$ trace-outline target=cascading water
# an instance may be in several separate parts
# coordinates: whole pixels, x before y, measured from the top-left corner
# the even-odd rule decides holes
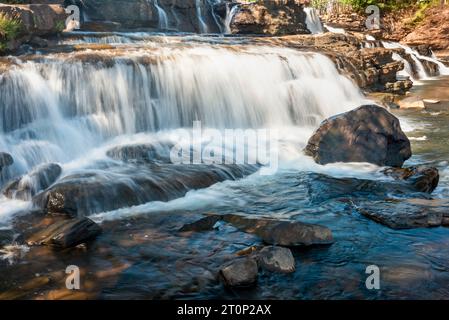
[[[153,3],[152,3],[156,9],[158,13],[158,18],[159,24],[158,28],[163,30],[167,30],[169,26],[168,21],[168,17],[164,9],[158,4],[158,0],[153,0]],[[152,0],[147,0],[150,1]]]
[[[307,27],[312,34],[316,34],[323,33],[323,27],[321,21],[317,12],[315,8],[308,7],[303,9],[306,13],[306,23]]]
[[[255,46],[216,46],[196,44],[186,45],[172,37],[171,41],[162,45],[159,41],[150,51],[127,48],[121,52],[117,49],[91,53],[87,52],[49,55],[43,60],[21,62],[0,76],[0,150],[11,153],[16,163],[2,172],[3,180],[29,172],[41,163],[62,163],[66,174],[81,167],[72,164],[74,159],[79,159],[82,164],[93,169],[96,165],[88,161],[106,144],[111,146],[118,137],[142,133],[154,134],[191,126],[194,120],[201,120],[204,126],[214,128],[281,128],[286,136],[295,135],[295,145],[305,143],[311,133],[324,118],[351,109],[363,103],[364,99],[356,86],[349,80],[339,74],[331,60],[320,54],[299,52],[289,49]],[[298,129],[284,130],[289,127]]]
[[[382,43],[385,48],[392,49],[404,49],[406,53],[411,56],[415,64],[417,70],[418,78],[421,80],[429,78],[425,68],[421,60],[429,61],[437,65],[440,75],[449,75],[449,68],[440,61],[434,57],[430,57],[424,56],[420,54],[415,50],[408,46],[399,43],[391,42],[387,42],[383,41]],[[407,69],[411,70],[410,64],[406,65],[406,71],[411,78],[413,78],[413,72],[407,71]],[[401,61],[406,60],[402,58]]]
[[[208,27],[204,20],[202,9],[202,1],[200,0],[196,0],[195,3],[196,7],[196,11],[198,20],[200,33],[208,33]]]
[[[232,6],[232,9],[228,4],[226,7],[226,17],[224,22],[225,30],[225,34],[231,34],[232,32],[231,28],[231,24],[235,15],[238,11],[239,10],[239,6],[237,5]]]

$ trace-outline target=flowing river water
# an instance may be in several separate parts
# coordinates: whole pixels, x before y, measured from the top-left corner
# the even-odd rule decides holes
[[[231,177],[206,188],[179,194],[167,187],[167,201],[152,201],[144,196],[125,206],[111,198],[107,204],[91,198],[82,212],[103,226],[104,232],[91,246],[77,248],[69,252],[57,252],[45,247],[9,247],[21,252],[15,255],[5,249],[0,268],[0,297],[25,298],[245,298],[316,299],[449,298],[449,229],[441,227],[428,229],[392,230],[360,215],[355,209],[354,202],[374,202],[391,206],[386,199],[396,197],[395,210],[408,210],[414,201],[422,200],[418,195],[385,195],[374,186],[364,190],[354,190],[344,182],[346,178],[388,182],[377,166],[366,164],[333,164],[321,166],[302,153],[309,137],[325,118],[353,109],[367,101],[360,90],[348,79],[340,75],[330,59],[318,53],[299,52],[288,48],[252,44],[249,39],[139,33],[121,33],[107,34],[83,33],[62,41],[59,48],[42,54],[13,58],[9,70],[0,76],[0,150],[11,153],[16,163],[2,172],[2,186],[10,179],[28,173],[37,166],[47,163],[60,163],[63,172],[57,182],[74,176],[91,177],[105,193],[112,192],[117,181],[124,181],[135,194],[141,192],[137,181],[148,172],[141,165],[109,158],[108,150],[127,145],[145,144],[164,145],[178,142],[181,128],[192,128],[193,121],[200,120],[205,128],[226,129],[269,129],[278,131],[279,169],[275,175],[263,176],[253,171],[240,175],[225,170],[219,174]],[[238,213],[254,217],[270,217],[314,223],[330,227],[336,242],[330,246],[293,250],[298,269],[291,275],[264,273],[255,288],[237,291],[224,289],[213,275],[218,267],[237,251],[260,244],[260,239],[224,224],[212,232],[180,235],[176,232],[183,224],[197,220],[205,214]],[[407,164],[432,164],[440,169],[441,183],[431,197],[445,205],[449,193],[448,136],[449,112],[440,111],[397,111],[404,130],[411,139],[414,155]],[[0,201],[0,228],[8,233],[13,221],[32,208],[32,202],[2,197]],[[424,80],[412,93],[443,99],[449,85],[449,78]],[[82,291],[68,294],[63,288],[65,267],[72,264],[84,270]],[[381,268],[381,290],[367,290],[365,268],[374,264]],[[105,45],[99,51],[88,46],[93,43]],[[192,169],[194,173],[205,169],[200,166]],[[30,290],[16,290],[18,285]]]

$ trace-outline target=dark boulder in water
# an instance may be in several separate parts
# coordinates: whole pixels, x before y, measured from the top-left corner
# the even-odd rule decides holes
[[[31,244],[47,245],[63,249],[77,246],[77,245],[85,243],[95,239],[102,231],[101,227],[91,220],[87,218],[81,218],[79,219],[58,221],[45,229],[32,236],[27,242]]]
[[[293,221],[278,220],[263,218],[247,218],[243,216],[230,214],[224,216],[224,221],[230,223],[235,227],[245,232],[252,233],[260,237],[265,243],[274,245],[287,246],[299,246],[322,245],[328,245],[334,242],[331,230],[323,226]]]
[[[13,158],[10,154],[2,152],[0,152],[0,171],[1,173],[2,169],[11,165],[14,163],[14,159]]]
[[[271,272],[290,273],[295,271],[295,260],[292,253],[290,249],[281,247],[273,246],[263,247],[257,254],[258,265],[263,268]]]
[[[339,162],[367,162],[382,166],[401,167],[406,160],[410,158],[412,154],[410,141],[401,129],[399,120],[385,109],[375,105],[365,105],[356,109],[330,118],[324,121],[319,128],[310,139],[305,149],[306,154],[313,157],[316,162],[320,164],[325,164]]]
[[[424,166],[413,166],[415,167],[401,168],[390,168],[383,170],[384,174],[392,177],[397,180],[402,180],[411,185],[416,191],[420,192],[431,193],[435,190],[438,185],[439,181],[439,172],[437,168]]]
[[[41,191],[46,189],[52,185],[62,173],[62,168],[58,164],[50,163],[39,166],[34,169],[28,174],[24,176],[14,180],[5,186],[3,193],[6,197],[13,199],[18,199],[27,201],[31,200],[34,195]]]
[[[154,164],[146,166],[122,166],[115,168],[109,168],[108,172],[97,171],[89,173],[77,174],[65,177],[48,189],[33,198],[33,202],[36,207],[46,210],[49,214],[67,214],[72,217],[76,217],[133,206],[152,201],[169,201],[183,196],[190,190],[205,188],[222,181],[230,179],[235,180],[254,172],[257,168],[249,166],[223,165],[175,165],[169,164],[163,165]]]
[[[250,258],[241,258],[237,259],[226,265],[220,269],[220,275],[222,280],[226,286],[233,287],[238,287],[249,286],[253,285],[257,282],[258,274],[258,266],[255,260],[249,257]]]

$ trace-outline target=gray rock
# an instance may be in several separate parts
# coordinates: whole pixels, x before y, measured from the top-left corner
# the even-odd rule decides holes
[[[51,225],[45,229],[32,236],[28,239],[28,243],[31,244],[47,245],[63,249],[74,247],[80,244],[88,242],[95,239],[103,230],[93,221],[87,218],[80,218],[82,219],[65,220],[59,221]]]
[[[295,271],[295,260],[292,253],[290,249],[281,247],[273,246],[269,246],[263,248],[257,255],[258,262],[259,266],[272,272],[291,273]]]
[[[233,287],[249,286],[254,284],[257,282],[258,274],[258,268],[257,264],[255,260],[251,258],[242,258],[233,261],[229,264],[220,269],[220,273],[222,280],[226,286]]]
[[[375,105],[364,105],[354,110],[335,116],[324,121],[319,128],[310,139],[305,149],[306,154],[313,157],[317,163],[324,164],[339,162],[366,162],[384,166],[401,167],[405,161],[412,156],[410,141],[401,129],[399,120],[385,109]]]
[[[287,246],[299,246],[322,245],[328,245],[333,243],[333,238],[331,230],[323,226],[293,221],[278,220],[262,218],[249,218],[237,215],[225,215],[223,218],[226,222],[230,223],[235,227],[245,232],[252,233],[258,235],[265,243],[274,245]]]

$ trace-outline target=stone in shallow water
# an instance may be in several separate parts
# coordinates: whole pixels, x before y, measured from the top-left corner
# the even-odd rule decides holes
[[[248,218],[237,215],[225,215],[224,220],[242,231],[258,235],[265,243],[274,245],[287,246],[299,246],[322,245],[328,245],[334,242],[331,230],[323,226],[293,221],[278,220],[262,218]]]
[[[414,166],[416,167],[402,168],[388,168],[382,172],[387,175],[392,177],[397,180],[403,180],[413,186],[416,191],[420,192],[431,193],[435,190],[438,185],[439,181],[439,170],[433,167],[421,166]]]
[[[241,258],[236,260],[235,260],[225,266],[220,270],[220,274],[223,281],[226,286],[233,287],[249,286],[254,284],[257,282],[258,274],[258,267],[256,261],[252,258]]]
[[[222,220],[222,216],[216,215],[214,216],[208,216],[192,223],[186,224],[178,230],[180,231],[178,232],[195,232],[210,231],[214,229],[214,227],[217,223],[218,222]]]
[[[359,204],[356,208],[357,211],[366,217],[376,222],[380,223],[393,229],[407,229],[429,227],[447,226],[449,219],[449,203],[438,200],[416,199],[408,199],[406,200],[386,200],[367,202]]]
[[[55,223],[43,230],[32,236],[28,241],[29,244],[34,244],[47,245],[64,249],[74,247],[80,244],[85,243],[94,239],[102,232],[102,229],[93,221],[87,218],[80,218],[82,219],[64,220]]]
[[[325,164],[339,162],[366,162],[384,166],[401,167],[405,161],[412,156],[410,141],[401,129],[399,120],[385,109],[375,105],[365,105],[356,109],[330,118],[324,121],[319,128],[309,140],[305,150],[306,154],[313,157],[316,162],[320,164]]]
[[[30,172],[30,173],[11,182],[4,188],[3,193],[6,197],[28,201],[32,199],[33,196],[37,194],[37,192],[47,189],[50,185],[54,183],[60,175],[63,169],[57,164],[49,163],[37,167]]]
[[[258,264],[263,268],[273,272],[290,273],[295,271],[295,260],[292,253],[290,249],[281,247],[273,246],[264,247],[257,255]]]

